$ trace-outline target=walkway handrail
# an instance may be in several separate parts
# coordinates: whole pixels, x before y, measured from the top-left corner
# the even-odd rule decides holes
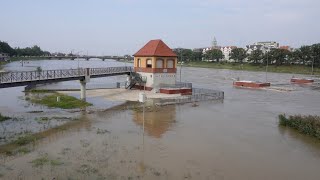
[[[87,68],[71,69],[47,70],[35,71],[28,71],[6,72],[1,72],[0,75],[0,84],[8,83],[25,82],[33,81],[46,80],[58,79],[69,78],[79,78],[88,75],[92,76],[93,75],[107,75],[123,73],[130,73],[132,69],[130,67],[124,66],[126,67],[119,67],[97,68],[89,68],[88,72]],[[89,74],[86,73],[89,72]]]

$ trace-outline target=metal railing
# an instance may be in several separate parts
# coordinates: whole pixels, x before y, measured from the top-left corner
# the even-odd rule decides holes
[[[178,104],[190,103],[195,102],[205,101],[222,100],[224,99],[224,92],[222,91],[207,89],[193,88],[192,91],[192,95],[181,96],[172,98],[161,99],[160,98],[156,104],[159,105]]]
[[[174,84],[165,84],[163,83],[159,84],[159,88],[190,88],[191,90],[192,86],[192,83],[183,83],[177,82]]]
[[[87,75],[91,76],[96,75],[108,75],[113,74],[128,73],[132,71],[131,67],[109,67],[107,68],[88,68],[70,69],[52,70],[30,71],[5,72],[0,73],[0,84],[8,83],[23,82],[35,81],[42,80],[46,80],[59,79],[83,77]]]
[[[101,75],[108,74],[121,73],[125,73],[130,72],[132,71],[132,67],[124,66],[122,67],[116,67],[100,68],[91,68],[90,71],[90,75]]]

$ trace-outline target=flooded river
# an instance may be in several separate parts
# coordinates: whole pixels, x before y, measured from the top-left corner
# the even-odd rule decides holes
[[[268,90],[256,90],[240,89],[232,87],[232,79],[240,77],[240,79],[265,81],[267,75],[263,72],[251,72],[182,67],[182,81],[192,82],[194,87],[207,88],[225,91],[225,100],[221,102],[201,102],[196,108],[189,104],[163,107],[151,110],[147,108],[146,113],[129,108],[133,105],[120,102],[105,101],[98,98],[89,98],[89,102],[94,103],[93,109],[100,109],[91,113],[86,113],[47,108],[30,104],[25,99],[25,94],[22,87],[6,89],[1,89],[0,112],[5,115],[14,116],[21,119],[17,122],[9,121],[1,122],[0,137],[4,135],[4,129],[13,133],[21,128],[34,132],[40,131],[33,126],[40,126],[33,120],[37,116],[62,116],[67,118],[75,117],[79,120],[70,120],[65,123],[53,122],[53,127],[63,126],[63,128],[43,132],[43,138],[30,145],[32,150],[27,153],[19,153],[15,155],[0,155],[0,179],[138,179],[221,179],[225,180],[278,179],[315,180],[320,179],[320,141],[300,134],[293,130],[279,127],[277,116],[282,113],[293,114],[320,115],[319,103],[320,99],[320,91],[313,89],[309,86],[288,85],[292,74],[286,74],[268,73],[268,80],[273,84],[293,89],[293,91],[283,92]],[[39,66],[45,69],[77,68],[79,62],[79,67],[98,67],[119,66],[126,65],[120,62],[95,60],[86,61],[53,60],[31,61],[22,68],[19,62],[9,63],[4,70],[34,70]],[[124,76],[93,79],[88,85],[92,88],[103,88],[114,87],[116,82],[126,81]],[[78,82],[63,82],[46,87],[59,89],[76,88],[80,86]],[[41,113],[30,113],[30,111],[41,111]]]

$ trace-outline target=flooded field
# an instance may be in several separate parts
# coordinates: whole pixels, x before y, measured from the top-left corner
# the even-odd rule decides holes
[[[232,79],[240,77],[240,79],[265,81],[267,75],[262,72],[250,72],[182,67],[182,81],[192,82],[194,87],[207,88],[225,91],[225,100],[221,102],[201,102],[196,108],[189,104],[149,108],[143,113],[140,109],[132,108],[138,104],[102,100],[97,97],[88,99],[94,106],[89,109],[91,113],[76,111],[53,109],[31,104],[25,100],[26,94],[22,92],[24,88],[1,89],[0,112],[5,115],[17,117],[18,120],[12,120],[0,122],[0,137],[23,131],[40,132],[42,138],[21,148],[28,149],[13,155],[4,153],[0,154],[0,179],[139,179],[235,179],[239,180],[258,179],[319,179],[320,142],[313,138],[302,135],[293,130],[279,127],[277,117],[280,113],[293,114],[320,115],[320,110],[318,106],[320,101],[320,91],[313,89],[308,85],[302,86],[288,84],[292,74],[286,74],[268,73],[268,80],[273,84],[293,88],[291,92],[281,92],[270,90],[259,90],[239,89],[232,87]],[[6,65],[5,70],[33,70],[38,66],[47,69],[70,67],[77,68],[78,61],[59,60],[55,61],[32,61],[24,68],[17,62]],[[125,80],[124,76],[93,79],[87,86],[94,88],[99,87],[114,87],[115,82]],[[79,67],[97,67],[120,66],[125,64],[120,62],[98,60],[88,61],[80,60]],[[47,86],[47,88],[77,88],[81,85],[77,82],[64,82]],[[50,117],[51,126],[60,128],[34,128],[44,126],[34,119],[40,117]],[[6,144],[2,139],[1,143]]]

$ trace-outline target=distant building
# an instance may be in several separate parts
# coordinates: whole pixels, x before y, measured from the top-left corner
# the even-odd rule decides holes
[[[235,46],[223,46],[225,47],[221,47],[220,49],[222,52],[224,56],[224,59],[227,61],[231,60],[230,59],[230,55],[232,50],[238,48]]]
[[[281,46],[278,45],[280,44],[274,41],[266,41],[264,42],[257,42],[253,44],[256,45],[260,45],[265,46],[263,47],[269,51],[271,49],[277,49]]]
[[[280,46],[279,49],[284,49],[289,51],[291,52],[295,51],[293,50],[295,49],[289,46]]]
[[[195,48],[191,51],[196,52],[201,52],[202,53],[203,52],[203,48]]]
[[[267,48],[266,50],[265,46],[261,45],[248,45],[244,48],[247,54],[251,54],[253,50],[254,51],[256,50],[260,50],[263,52],[261,53],[266,53],[267,52]]]
[[[220,46],[217,46],[213,47],[207,47],[202,49],[202,53],[205,54],[206,54],[206,52],[210,50],[217,49],[221,50],[221,47]]]
[[[238,47],[235,46],[214,46],[216,47],[212,47],[202,48],[202,53],[205,54],[206,54],[207,51],[215,49],[221,50],[224,56],[225,61],[229,61],[230,59],[230,54],[233,48],[234,49]]]
[[[0,53],[0,61],[5,61],[9,60],[9,54],[5,53]]]
[[[252,45],[247,45],[245,49],[248,54],[249,54],[253,53],[251,52],[255,50],[260,50],[264,53],[268,52],[272,49],[278,49],[280,47],[278,42],[273,41],[267,41],[263,42],[257,42]]]

